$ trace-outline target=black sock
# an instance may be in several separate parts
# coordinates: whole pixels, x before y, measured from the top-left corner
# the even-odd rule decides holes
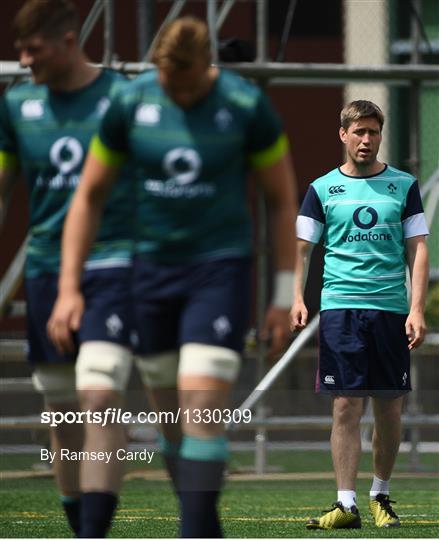
[[[163,459],[165,463],[166,468],[172,482],[174,488],[178,496],[178,490],[177,486],[178,478],[178,458],[174,456],[164,454]]]
[[[63,496],[61,496],[61,502],[70,527],[73,531],[76,537],[79,533],[80,515],[80,499],[78,498]]]
[[[178,490],[177,486],[178,480],[178,465],[179,453],[181,444],[181,440],[175,441],[171,441],[166,438],[161,432],[159,435],[159,443],[163,460],[165,464],[166,469],[168,473],[176,493],[178,494]]]
[[[181,458],[179,464],[179,489],[181,508],[181,538],[222,538],[222,533],[217,508],[217,504],[220,492],[225,462],[221,461],[210,461],[192,460]]]
[[[81,495],[81,509],[79,538],[104,538],[111,526],[113,516],[116,509],[118,500],[116,495],[112,493],[98,492],[88,492]]]

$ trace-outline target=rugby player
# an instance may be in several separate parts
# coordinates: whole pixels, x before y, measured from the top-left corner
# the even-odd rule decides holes
[[[295,185],[286,136],[268,100],[259,88],[235,74],[212,65],[208,30],[204,22],[191,17],[183,17],[167,25],[157,39],[152,59],[158,68],[140,75],[112,102],[92,143],[81,183],[72,203],[64,231],[60,296],[52,318],[53,336],[61,345],[70,330],[69,322],[81,308],[79,272],[96,229],[95,208],[100,206],[122,163],[131,157],[139,172],[137,186],[138,211],[133,286],[140,372],[158,409],[167,410],[180,406],[187,420],[179,425],[162,425],[162,449],[180,500],[181,516],[181,536],[186,537],[219,537],[222,533],[216,508],[228,454],[223,422],[209,421],[209,415],[197,416],[196,410],[221,410],[226,406],[231,387],[238,374],[242,349],[249,318],[251,279],[251,233],[246,188],[247,169],[252,168],[267,198],[272,220],[274,263],[276,269],[274,298],[267,311],[262,337],[271,339],[270,354],[280,354],[289,340],[289,312],[292,290],[295,238],[291,231],[295,213]],[[66,317],[67,306],[71,306],[71,313]]]
[[[26,180],[30,202],[30,224],[26,266],[26,284],[29,356],[36,388],[44,394],[46,405],[52,412],[77,410],[77,395],[84,410],[104,410],[108,407],[120,406],[122,392],[127,382],[132,362],[129,346],[129,281],[132,264],[132,190],[128,184],[131,179],[125,171],[115,186],[105,211],[97,239],[84,266],[81,285],[84,316],[71,321],[73,333],[64,351],[55,348],[46,335],[46,325],[57,295],[61,235],[65,216],[78,183],[90,140],[113,95],[126,83],[125,78],[116,72],[91,66],[78,43],[80,24],[76,7],[71,0],[28,0],[20,10],[14,23],[21,66],[30,68],[33,81],[15,86],[4,95],[0,107],[0,204],[3,219],[8,197],[20,171]],[[103,537],[110,524],[120,487],[122,462],[115,460],[109,465],[90,462],[70,463],[56,458],[54,468],[62,502],[69,522],[76,535],[87,537]],[[51,430],[51,444],[58,457],[61,449],[93,451],[118,449],[125,446],[125,436],[122,425],[86,424],[84,441],[80,426],[63,424]],[[103,211],[100,205],[96,213]]]
[[[325,247],[324,282],[321,299],[319,359],[317,390],[333,396],[333,420],[331,444],[337,487],[337,502],[319,518],[308,520],[307,529],[360,528],[361,521],[356,502],[355,486],[360,456],[360,425],[364,396],[371,396],[375,421],[373,436],[373,459],[374,475],[370,493],[370,509],[377,527],[397,527],[401,522],[392,507],[389,495],[389,482],[400,443],[401,413],[404,394],[410,391],[410,351],[422,343],[425,333],[424,308],[428,277],[428,255],[425,237],[428,232],[417,182],[414,177],[379,161],[377,156],[382,138],[384,115],[378,106],[368,101],[360,100],[349,103],[341,112],[340,138],[346,149],[346,163],[312,182],[304,199],[297,221],[298,250],[294,302],[291,312],[291,329],[300,330],[306,326],[308,315],[303,296],[309,260],[313,246],[322,238]],[[405,281],[407,263],[411,279],[411,302],[408,310]]]

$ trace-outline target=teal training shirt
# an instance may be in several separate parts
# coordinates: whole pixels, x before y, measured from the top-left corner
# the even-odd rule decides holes
[[[320,310],[352,308],[377,309],[400,313],[407,313],[405,239],[416,236],[428,234],[418,184],[412,175],[386,165],[381,173],[368,177],[351,177],[336,169],[312,182],[304,199],[297,221],[297,237],[316,244],[322,236],[325,250],[323,285]]]
[[[128,88],[113,101],[103,120],[98,139],[91,149],[95,156],[110,164],[126,154],[136,165],[138,210],[136,253],[143,258],[165,262],[180,262],[242,256],[247,256],[251,251],[251,232],[246,190],[246,174],[248,167],[262,168],[276,162],[287,150],[287,143],[278,117],[259,88],[232,72],[222,69],[210,93],[193,107],[185,110],[170,100],[159,83],[156,69],[141,75],[129,84]]]
[[[27,249],[26,277],[35,277],[42,274],[58,272],[60,260],[60,243],[64,220],[73,194],[80,180],[80,175],[92,136],[98,129],[99,123],[110,103],[110,99],[127,83],[126,78],[115,71],[105,69],[88,86],[72,92],[52,92],[44,85],[24,83],[14,87],[3,96],[0,107],[0,161],[4,167],[17,161],[28,185],[30,204],[30,237]],[[130,171],[126,168],[116,183],[104,212],[101,227],[95,244],[85,265],[86,269],[130,266],[133,249],[133,219],[135,200]]]

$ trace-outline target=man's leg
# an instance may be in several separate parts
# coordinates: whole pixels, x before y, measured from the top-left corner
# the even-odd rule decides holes
[[[360,528],[361,522],[356,503],[356,481],[361,451],[360,422],[363,410],[363,398],[336,396],[333,403],[333,423],[331,435],[331,446],[333,463],[337,487],[337,501],[330,510],[325,513],[322,517],[308,520],[306,525],[308,529]]]
[[[63,355],[58,352],[48,338],[46,326],[57,296],[58,275],[54,274],[49,274],[34,278],[25,280],[27,305],[27,334],[29,346],[28,359],[33,369],[33,382],[36,390],[44,396],[45,404],[51,412],[79,411],[75,383],[75,354]],[[63,423],[55,427],[50,427],[50,433],[52,450],[57,450],[53,466],[62,504],[71,528],[77,535],[79,524],[79,463],[74,461],[61,460],[60,449],[78,451],[82,449],[83,437],[83,425],[75,423],[71,424]]]
[[[331,435],[331,450],[337,486],[339,491],[353,492],[353,495],[347,495],[345,500],[341,501],[345,507],[349,508],[354,505],[355,487],[361,451],[360,422],[363,408],[363,398],[339,396],[334,398],[333,407],[333,423]]]
[[[51,450],[54,454],[53,468],[56,482],[60,493],[60,499],[70,526],[76,535],[79,533],[80,507],[79,462],[61,459],[61,450],[76,452],[82,450],[83,438],[83,426],[77,422],[69,424],[63,422],[50,429]],[[33,378],[35,388],[44,395],[47,409],[51,412],[58,412],[65,413],[71,411],[75,412],[79,411],[75,388],[75,369],[74,364],[51,364],[39,364],[34,371]]]
[[[224,426],[222,422],[210,421],[204,411],[223,410],[227,407],[231,387],[238,374],[241,356],[235,351],[221,347],[192,343],[182,346],[178,383],[181,409],[184,413],[184,421],[182,425],[183,437],[180,453],[179,470],[179,488],[181,507],[181,536],[185,538],[209,537],[216,538],[222,536],[217,506],[222,485],[224,472],[228,458],[228,444],[224,434]]]
[[[89,422],[85,424],[84,452],[103,452],[110,457],[103,460],[91,460],[84,459],[81,463],[80,479],[81,483],[81,523],[79,537],[98,538],[104,537],[109,529],[117,506],[123,471],[123,461],[117,458],[117,450],[126,448],[126,428],[124,424],[112,422],[110,417],[106,424]],[[121,408],[123,404],[123,392],[127,384],[132,364],[131,352],[126,348],[112,343],[95,341],[82,344],[77,363],[77,384],[81,410],[102,413],[103,418],[106,409]]]
[[[157,413],[163,411],[173,413],[173,417],[176,418],[179,405],[177,389],[178,351],[168,351],[151,355],[136,356],[136,364],[147,392],[150,405]],[[168,422],[161,423],[159,444],[164,462],[169,475],[175,489],[177,492],[178,459],[182,436],[180,423]]]
[[[372,442],[373,446],[373,464],[375,476],[387,482],[390,478],[399,449],[401,434],[401,415],[403,400],[402,396],[395,399],[372,398],[375,423]]]
[[[383,311],[377,311],[374,317],[374,327],[373,338],[374,352],[371,356],[370,368],[371,386],[374,390],[373,407],[375,422],[372,442],[373,446],[373,457],[374,477],[370,492],[370,509],[375,521],[375,525],[379,527],[396,527],[400,525],[399,519],[392,508],[389,496],[389,483],[399,448],[401,432],[401,414],[404,394],[411,390],[410,373],[410,355],[405,327],[407,315]]]
[[[373,448],[373,459],[374,477],[370,492],[370,507],[378,526],[390,527],[399,526],[400,523],[390,504],[389,494],[390,484],[390,479],[398,452],[401,434],[401,415],[403,400],[403,396],[393,399],[373,398],[373,407],[375,423],[372,442]]]

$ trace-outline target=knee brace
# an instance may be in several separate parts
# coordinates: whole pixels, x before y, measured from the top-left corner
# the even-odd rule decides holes
[[[47,364],[38,364],[33,373],[32,378],[33,383],[36,390],[44,395],[45,399],[48,404],[63,403],[71,403],[77,401],[75,382],[75,365],[72,363],[49,363]]]
[[[163,353],[159,353],[154,355],[136,356],[136,364],[141,376],[143,383],[150,388],[175,388],[176,386],[178,366],[178,353],[175,351],[168,351]]]
[[[113,389],[119,391],[124,391],[127,385],[132,366],[132,354],[128,348],[112,343],[100,341],[92,341],[81,344],[76,364],[76,386],[78,390],[95,387],[98,388]]]
[[[179,375],[187,375],[208,376],[223,380],[232,383],[236,380],[239,372],[240,364],[240,356],[238,352],[227,348],[195,343],[189,343],[182,346],[180,352]]]

